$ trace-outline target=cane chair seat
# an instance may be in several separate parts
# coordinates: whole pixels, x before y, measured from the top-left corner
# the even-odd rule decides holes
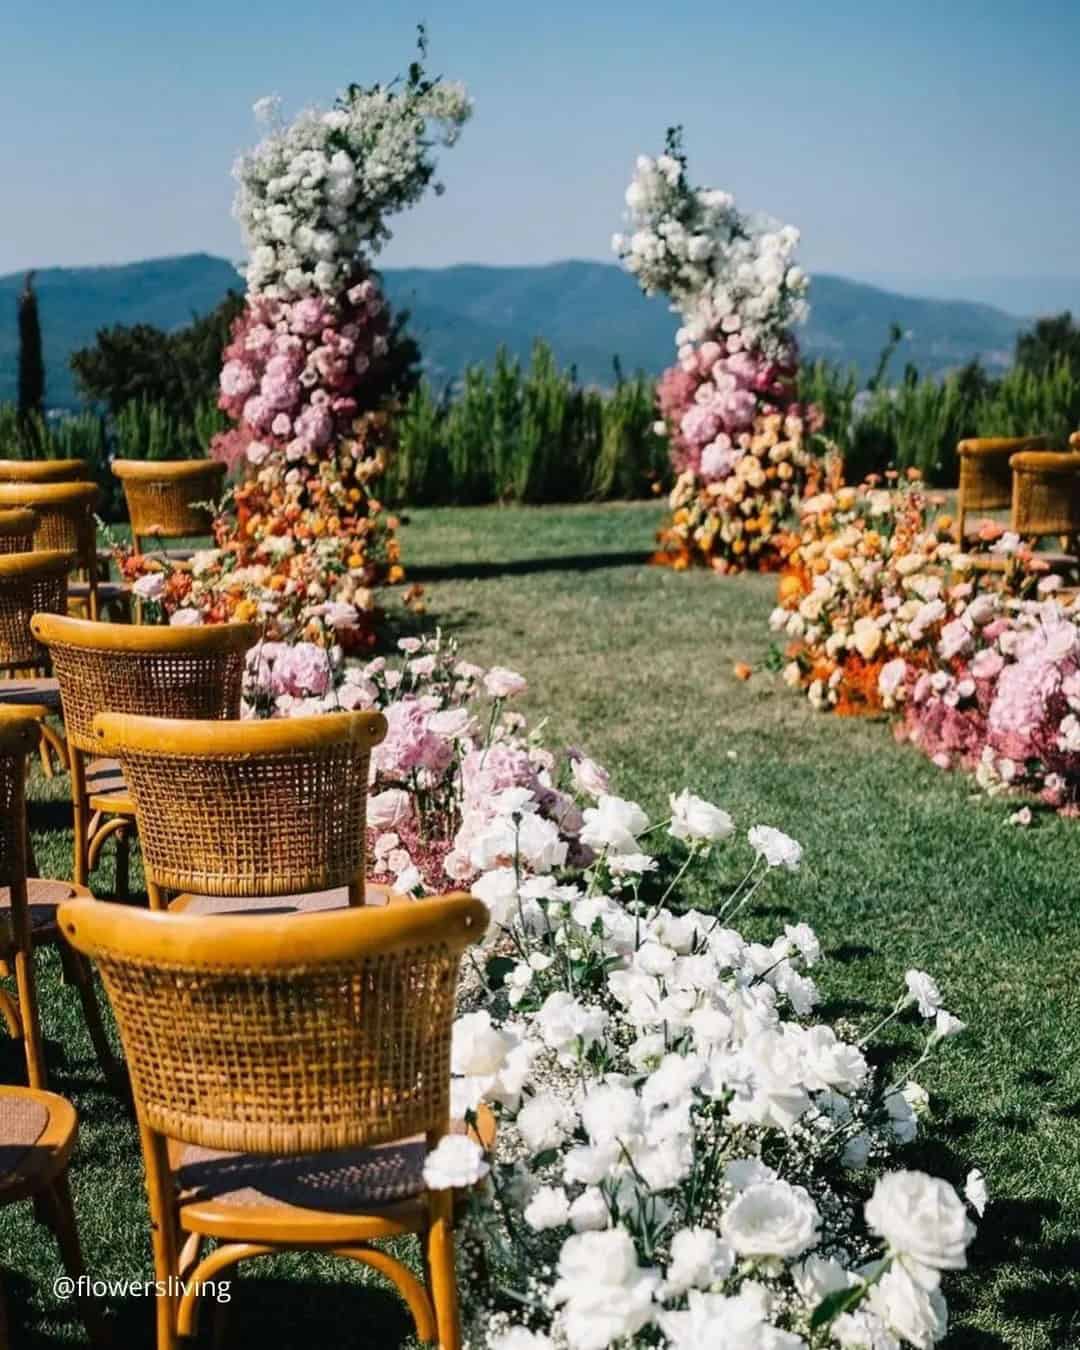
[[[0,1086],[0,1202],[5,1204],[34,1193],[49,1182],[65,1167],[73,1148],[77,1130],[77,1118],[74,1108],[67,1100],[52,1093],[12,1086]]]
[[[20,677],[0,680],[0,704],[9,705],[25,704],[42,706],[49,711],[59,713],[61,709],[61,703],[59,685],[54,677]]]
[[[86,783],[90,810],[135,815],[135,808],[120,765],[116,760],[99,758],[90,761],[86,768]]]
[[[26,880],[27,896],[27,913],[35,941],[40,941],[55,930],[57,909],[60,904],[70,899],[90,897],[90,891],[67,882],[30,877]],[[0,889],[0,960],[13,946],[10,922],[11,906],[11,888],[3,885]]]
[[[349,908],[349,891],[347,885],[325,891],[281,896],[238,898],[185,893],[176,897],[168,906],[171,911],[193,914],[214,915],[311,913]],[[365,905],[378,906],[390,903],[412,903],[409,898],[393,892],[387,886],[365,883]]]

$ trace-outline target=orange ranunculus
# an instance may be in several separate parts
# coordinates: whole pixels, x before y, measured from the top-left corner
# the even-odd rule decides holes
[[[734,666],[733,671],[736,678],[742,681],[748,681],[751,677],[753,673],[752,667],[747,662],[737,662]]]
[[[405,575],[404,568],[396,564],[389,567],[387,579],[390,584],[395,584],[403,580]]]
[[[258,610],[257,602],[250,598],[245,598],[237,603],[233,612],[237,621],[242,622],[248,622],[256,617]]]

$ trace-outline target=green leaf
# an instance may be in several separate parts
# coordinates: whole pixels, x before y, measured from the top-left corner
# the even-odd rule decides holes
[[[555,1148],[551,1148],[540,1152],[531,1159],[531,1169],[536,1170],[549,1166],[557,1160],[559,1156],[559,1150]]]
[[[512,958],[504,956],[495,956],[488,961],[485,968],[485,978],[490,988],[495,989],[501,988],[510,972],[514,969],[516,963]]]
[[[832,1292],[820,1301],[810,1318],[810,1328],[812,1332],[828,1326],[840,1316],[857,1308],[867,1294],[868,1286],[864,1283],[853,1287]]]

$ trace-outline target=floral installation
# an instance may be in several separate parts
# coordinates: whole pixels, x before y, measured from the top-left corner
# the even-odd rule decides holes
[[[613,237],[614,250],[648,295],[665,292],[683,321],[676,336],[679,362],[658,383],[659,431],[668,435],[676,483],[670,498],[673,518],[661,532],[655,560],[682,569],[701,562],[721,572],[776,569],[785,553],[784,524],[795,501],[819,480],[823,419],[819,409],[797,402],[798,351],[791,329],[806,317],[808,277],[792,262],[799,231],[740,211],[729,193],[690,185],[679,129],[670,130],[664,155],[639,157],[626,198],[632,232]]]
[[[373,875],[407,894],[465,884],[488,905],[492,921],[481,956],[466,971],[452,1047],[453,1113],[471,1122],[487,1109],[499,1118],[493,1154],[463,1134],[446,1139],[427,1159],[424,1178],[430,1187],[474,1188],[459,1234],[468,1343],[477,1350],[601,1350],[609,1345],[886,1346],[934,1344],[947,1328],[941,1273],[962,1267],[974,1229],[963,1202],[948,1183],[916,1171],[885,1170],[896,1149],[916,1138],[929,1096],[909,1074],[881,1076],[871,1066],[867,1048],[897,1019],[916,1017],[928,1030],[912,1074],[943,1041],[962,1030],[929,975],[912,970],[890,1012],[865,1033],[815,1020],[820,942],[806,924],[791,924],[770,944],[748,941],[732,926],[777,873],[798,874],[804,857],[797,840],[769,825],[748,830],[745,873],[709,915],[685,906],[691,875],[738,845],[731,815],[687,790],[671,795],[667,818],[653,823],[640,806],[615,794],[609,772],[577,748],[554,754],[511,704],[528,689],[524,677],[504,667],[483,668],[462,660],[454,643],[437,635],[399,640],[399,659],[346,662],[340,650],[309,644],[262,644],[248,660],[249,713],[284,716],[348,707],[382,708],[390,728],[374,755],[368,831]],[[973,1212],[986,1204],[985,1178],[973,1171],[966,1187]]]
[[[230,502],[216,514],[214,550],[202,552],[192,568],[130,553],[120,555],[121,572],[131,581],[159,572],[162,579],[141,581],[140,597],[158,602],[170,622],[192,623],[261,616],[277,636],[314,637],[355,649],[373,645],[377,618],[375,587],[404,579],[394,521],[385,516],[374,488],[394,447],[394,397],[387,378],[392,335],[387,306],[369,260],[389,236],[388,215],[418,201],[433,180],[435,141],[451,146],[471,112],[463,86],[428,78],[419,59],[403,81],[366,88],[352,84],[330,111],[306,110],[287,126],[277,122],[276,100],[260,100],[255,111],[271,125],[262,142],[235,165],[239,187],[234,207],[249,249],[247,302],[224,353],[219,404],[236,425],[215,437],[210,454],[226,462],[239,478]],[[427,50],[421,29],[420,56]]]
[[[782,658],[784,681],[805,691],[813,707],[845,714],[878,713],[885,707],[879,681],[883,668],[903,654],[913,667],[930,661],[920,642],[947,588],[947,568],[957,570],[959,548],[952,539],[950,518],[936,513],[942,499],[926,494],[915,470],[901,483],[873,478],[858,487],[840,486],[805,499],[801,508],[801,529],[785,561],[779,584],[778,603],[769,620],[772,631],[789,639]]]

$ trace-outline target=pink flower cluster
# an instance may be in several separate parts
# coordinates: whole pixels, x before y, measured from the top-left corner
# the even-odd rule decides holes
[[[219,404],[238,424],[236,429],[216,437],[211,452],[232,465],[243,455],[256,468],[276,453],[292,464],[348,435],[358,412],[357,387],[374,361],[388,350],[386,305],[373,278],[363,277],[338,298],[308,296],[291,302],[252,296],[234,327],[232,341],[224,352]]]
[[[924,635],[937,667],[917,673],[910,666],[898,735],[914,744],[942,768],[960,768],[974,773],[981,786],[994,793],[1018,788],[1038,795],[1050,807],[1075,813],[1080,802],[1080,611],[1053,601],[1008,603],[983,593]]]
[[[684,348],[679,364],[663,374],[658,386],[658,403],[670,433],[672,462],[677,474],[688,470],[707,482],[728,478],[751,445],[755,415],[779,411],[800,418],[803,412],[793,398],[798,356],[793,342],[779,360],[768,360],[759,353],[745,349],[740,333],[721,334],[695,347]],[[821,420],[815,408],[806,413],[810,431],[820,430]]]

